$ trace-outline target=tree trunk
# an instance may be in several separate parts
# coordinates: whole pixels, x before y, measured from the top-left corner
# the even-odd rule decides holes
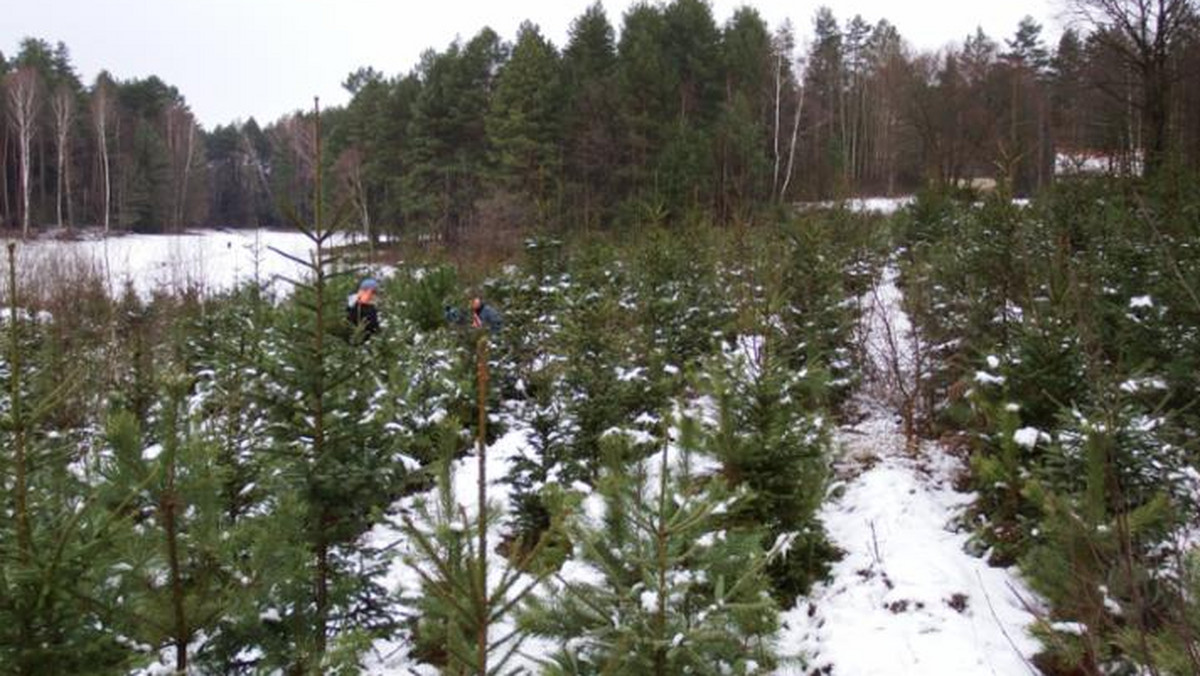
[[[64,149],[65,142],[60,131],[57,152],[57,165],[58,169],[57,174],[56,199],[56,215],[57,225],[60,229],[64,227],[64,172],[65,156]]]
[[[185,163],[183,167],[181,184],[178,197],[176,219],[176,227],[182,229],[184,225],[188,195],[188,188],[193,160],[195,143],[195,125],[189,120],[184,120],[188,127],[187,136],[187,145],[185,159]]]
[[[772,184],[773,190],[778,190],[779,184],[779,175],[781,158],[780,151],[780,119],[783,53],[777,54],[777,63],[775,83],[774,112],[773,146],[774,156],[774,161],[773,180]]]
[[[1170,78],[1166,63],[1160,63],[1155,58],[1143,70],[1143,110],[1146,139],[1143,147],[1144,175],[1148,177],[1157,176],[1167,161],[1170,104]]]
[[[0,227],[4,227],[8,225],[10,217],[10,205],[8,187],[8,152],[9,138],[7,126],[0,125],[0,161]]]
[[[786,199],[787,190],[792,176],[802,109],[805,96],[805,90],[803,86],[799,86],[799,97],[793,121],[793,127],[789,147],[788,161],[778,199],[782,201]]]
[[[98,88],[93,102],[95,128],[97,136],[102,184],[102,199],[103,211],[102,222],[105,234],[110,233],[111,193],[111,181],[107,131],[108,103],[106,90]]]
[[[475,602],[477,614],[477,676],[488,676],[488,632],[491,609],[488,597],[487,574],[488,541],[487,532],[488,523],[487,514],[486,468],[487,390],[489,378],[488,361],[488,339],[486,332],[479,336],[477,344],[477,378],[478,420],[477,440],[478,456],[478,545],[479,568],[478,590],[480,597]]]
[[[173,640],[176,656],[176,671],[181,674],[187,674],[189,631],[184,602],[184,584],[178,549],[178,532],[176,520],[178,504],[175,488],[175,463],[174,454],[177,449],[173,449],[170,455],[166,459],[166,487],[160,502],[160,509],[162,513],[171,583],[171,597],[174,633]]]
[[[68,169],[70,161],[69,145],[70,139],[70,130],[73,114],[73,93],[65,85],[54,92],[51,101],[55,134],[57,169],[56,214],[58,227],[62,229],[70,220],[69,187],[69,176]],[[67,203],[64,209],[64,199]],[[66,221],[63,220],[66,213]]]
[[[22,199],[22,237],[28,237],[30,226],[30,182],[31,178],[30,173],[30,145],[31,141],[28,123],[24,123],[19,138],[20,147],[19,152],[20,179]]]

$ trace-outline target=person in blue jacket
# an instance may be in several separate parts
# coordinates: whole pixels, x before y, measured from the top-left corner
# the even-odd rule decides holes
[[[489,305],[483,302],[480,298],[476,297],[471,302],[471,307],[472,313],[471,322],[473,328],[485,328],[494,334],[500,330],[502,322],[499,312]]]
[[[476,297],[470,303],[470,313],[465,315],[457,308],[450,306],[444,306],[444,316],[447,322],[452,325],[465,326],[469,324],[472,328],[485,329],[494,334],[498,332],[502,326],[502,319],[498,311],[493,307],[483,302],[480,298]]]

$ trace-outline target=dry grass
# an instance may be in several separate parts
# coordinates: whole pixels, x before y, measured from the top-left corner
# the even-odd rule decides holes
[[[25,246],[17,244],[17,280],[20,305],[34,311],[46,311],[57,317],[68,317],[79,314],[89,307],[96,307],[108,304],[107,283],[102,269],[91,257],[69,247],[50,244],[35,246]],[[10,304],[7,264],[5,260],[3,301],[5,306]]]

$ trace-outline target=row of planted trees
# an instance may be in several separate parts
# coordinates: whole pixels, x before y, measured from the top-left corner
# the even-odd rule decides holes
[[[1064,185],[1025,209],[998,199],[974,207],[926,197],[897,225],[909,308],[920,328],[929,363],[919,394],[926,430],[937,435],[956,435],[972,452],[970,483],[980,496],[969,517],[980,546],[997,564],[1019,564],[1034,588],[1048,600],[1036,630],[1046,647],[1037,665],[1048,673],[1111,673],[1129,670],[1159,674],[1195,673],[1200,666],[1196,604],[1198,554],[1194,531],[1200,495],[1195,436],[1196,328],[1200,320],[1195,223],[1184,215],[1195,207],[1194,189],[1169,182],[1145,184],[1099,180]]]
[[[832,553],[813,514],[824,494],[827,413],[847,386],[851,317],[842,300],[862,283],[859,263],[872,260],[869,221],[845,216],[759,231],[697,229],[684,239],[656,230],[630,243],[536,241],[523,262],[486,282],[487,296],[506,310],[506,330],[483,339],[443,327],[442,307],[464,293],[447,268],[403,271],[384,283],[385,330],[364,344],[344,322],[342,299],[351,282],[331,247],[328,221],[296,222],[315,244],[308,275],[281,304],[269,301],[256,283],[221,297],[91,298],[61,316],[39,312],[10,279],[0,476],[6,489],[0,541],[0,672],[124,673],[158,662],[203,672],[356,673],[386,641],[450,673],[484,673],[514,659],[551,668],[667,673],[717,663],[751,674],[780,662],[772,640],[780,613],[820,575]],[[467,465],[478,467],[477,498],[462,495],[461,478]],[[487,462],[515,442],[522,451],[507,464]]]
[[[383,424],[369,419],[358,425],[331,425],[331,420],[366,414],[368,392],[346,376],[355,366],[339,300],[332,294],[329,231],[318,222],[309,232],[316,247],[309,274],[286,305],[273,308],[255,285],[219,302],[160,298],[148,306],[132,294],[119,304],[100,305],[75,330],[97,332],[100,342],[82,340],[63,353],[56,319],[31,312],[20,294],[11,244],[3,477],[6,490],[0,602],[4,631],[0,644],[0,668],[6,673],[122,673],[157,659],[159,649],[171,649],[173,666],[182,673],[197,654],[209,668],[226,672],[272,664],[301,673],[323,673],[339,654],[327,637],[373,635],[392,622],[372,600],[383,594],[357,567],[355,540],[399,492],[404,473],[388,442],[367,443]],[[55,369],[71,363],[70,374]]]

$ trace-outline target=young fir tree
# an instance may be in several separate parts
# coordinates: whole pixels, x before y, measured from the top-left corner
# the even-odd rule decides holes
[[[560,649],[544,662],[545,674],[738,674],[769,673],[778,665],[771,637],[778,628],[778,611],[768,592],[769,582],[765,569],[771,557],[781,554],[788,541],[767,552],[761,546],[762,530],[728,522],[727,514],[744,495],[731,495],[721,484],[690,475],[687,448],[698,446],[698,440],[682,440],[683,458],[671,452],[665,442],[659,457],[629,466],[632,451],[624,435],[610,435],[605,438],[606,470],[591,501],[601,501],[570,521],[568,531],[577,552],[540,594],[532,597],[521,617],[524,632],[557,640]]]
[[[189,326],[185,360],[196,377],[192,406],[198,409],[197,421],[199,432],[217,448],[222,500],[228,524],[235,524],[248,515],[265,497],[261,485],[262,458],[259,452],[267,436],[268,412],[265,405],[270,384],[263,369],[265,350],[279,339],[272,325],[273,308],[266,302],[259,284],[255,281],[212,303]]]
[[[794,370],[807,372],[810,382],[838,383],[841,387],[832,387],[809,400],[814,404],[825,404],[829,398],[835,403],[850,392],[856,373],[849,348],[854,339],[855,316],[851,305],[845,301],[852,296],[843,281],[843,267],[848,256],[838,251],[834,242],[853,226],[854,222],[840,223],[844,227],[837,237],[825,222],[814,219],[805,219],[785,228],[786,258],[780,282],[782,306],[780,316],[787,340],[776,348]]]
[[[190,379],[181,375],[168,377],[154,415],[154,432],[145,436],[135,415],[121,410],[110,415],[106,431],[113,458],[104,469],[107,491],[135,496],[124,504],[128,516],[136,525],[130,537],[123,539],[123,559],[131,569],[122,579],[120,591],[125,600],[115,614],[122,620],[122,631],[139,644],[169,648],[176,672],[187,673],[196,653],[207,648],[203,637],[211,635],[218,619],[233,607],[232,599],[242,590],[232,574],[231,555],[226,542],[235,541],[222,499],[218,447],[203,437],[187,410]]]
[[[517,547],[521,550],[526,550],[538,542],[551,525],[552,515],[542,495],[547,484],[568,485],[588,478],[582,465],[572,461],[569,455],[569,438],[570,428],[566,421],[563,390],[559,381],[559,369],[550,366],[529,374],[527,383],[528,399],[525,403],[530,429],[530,451],[515,457],[511,463],[506,480],[512,487],[513,512],[511,521]]]
[[[370,345],[347,339],[343,297],[336,285],[335,258],[330,247],[337,219],[329,220],[323,201],[319,127],[317,131],[314,219],[310,225],[295,217],[293,224],[308,238],[313,248],[309,260],[278,252],[306,270],[304,280],[293,280],[294,294],[282,311],[276,342],[265,349],[263,369],[271,384],[266,394],[270,418],[262,479],[269,497],[260,509],[265,513],[245,531],[246,558],[243,569],[257,595],[246,611],[230,617],[223,627],[224,641],[218,651],[230,663],[249,662],[258,669],[282,668],[294,673],[324,673],[351,669],[371,638],[389,633],[394,624],[383,602],[385,595],[377,580],[382,571],[360,539],[399,494],[405,470],[375,426],[368,405],[378,386]]]
[[[646,383],[644,368],[638,368],[630,357],[630,334],[638,329],[618,300],[610,297],[598,297],[571,308],[563,320],[564,325],[560,343],[567,360],[563,377],[567,396],[566,411],[569,427],[573,433],[568,461],[572,465],[560,469],[565,478],[574,478],[581,469],[589,480],[598,476],[601,466],[600,440],[604,432],[635,416],[626,415],[636,406],[634,402]]]
[[[434,501],[417,502],[417,518],[405,517],[404,532],[413,541],[406,562],[421,580],[422,595],[417,601],[420,617],[417,626],[418,658],[438,664],[444,674],[485,676],[506,673],[506,667],[525,638],[517,631],[502,632],[499,626],[542,578],[523,574],[535,563],[555,530],[553,523],[536,545],[520,552],[502,568],[490,570],[492,532],[502,516],[488,500],[487,441],[488,336],[477,336],[477,423],[475,443],[478,479],[474,512],[468,512],[455,495],[451,471],[458,434],[452,421],[443,430],[442,454],[436,465],[438,485]]]
[[[64,436],[48,430],[43,421],[77,380],[68,374],[60,374],[55,388],[38,394],[30,385],[40,366],[26,358],[34,352],[41,328],[23,307],[15,267],[15,244],[8,244],[8,309],[5,330],[7,342],[0,374],[0,409],[0,486],[3,490],[3,507],[0,511],[0,673],[26,675],[47,673],[78,674],[126,670],[136,664],[136,658],[114,630],[110,611],[118,606],[121,598],[105,580],[119,569],[112,543],[127,533],[118,519],[105,512],[87,480],[90,475],[83,466],[70,467],[76,450],[63,442]]]
[[[709,440],[711,452],[721,461],[723,474],[731,489],[745,488],[747,496],[738,502],[733,512],[733,522],[765,529],[761,545],[765,551],[782,537],[794,543],[790,555],[772,561],[768,569],[776,598],[788,608],[817,580],[825,575],[834,552],[816,515],[826,493],[828,440],[820,412],[805,411],[798,394],[805,378],[792,376],[783,356],[775,351],[773,336],[760,340],[742,338],[712,375],[712,388],[717,406],[717,425]]]
[[[1052,603],[1054,620],[1076,623],[1080,631],[1061,632],[1057,624],[1046,622],[1037,630],[1048,647],[1047,658],[1056,668],[1077,668],[1092,665],[1098,668],[1129,667],[1123,643],[1136,649],[1145,666],[1153,666],[1152,633],[1173,610],[1166,606],[1171,590],[1155,573],[1171,562],[1163,560],[1171,532],[1187,521],[1185,515],[1195,509],[1190,492],[1195,488],[1187,473],[1176,469],[1185,466],[1185,453],[1164,434],[1164,421],[1115,396],[1098,404],[1066,413],[1045,458],[1024,488],[1024,496],[1038,509],[1036,527],[1021,563],[1033,587]]]
[[[1172,582],[1178,585],[1168,603],[1172,610],[1166,619],[1147,639],[1131,629],[1124,630],[1120,637],[1121,646],[1145,664],[1155,664],[1164,674],[1179,675],[1200,673],[1200,548],[1192,546],[1191,550],[1180,553],[1175,564],[1177,579]]]

